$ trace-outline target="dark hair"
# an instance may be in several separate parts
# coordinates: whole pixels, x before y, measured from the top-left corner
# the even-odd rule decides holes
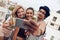
[[[26,11],[27,13],[27,10],[31,9],[33,12],[33,16],[34,14],[34,9],[31,7],[27,8]],[[26,15],[26,13],[24,18],[27,19]]]
[[[42,9],[46,11],[45,17],[46,19],[49,15],[50,17],[50,11],[49,7],[45,6],[41,6],[39,9],[39,11]]]
[[[27,10],[31,9],[33,12],[34,15],[34,9],[31,7],[27,8],[26,11],[27,13]]]

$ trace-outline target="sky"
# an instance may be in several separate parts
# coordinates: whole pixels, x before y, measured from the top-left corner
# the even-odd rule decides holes
[[[58,11],[56,10],[60,10],[60,0],[11,0],[12,2],[16,2],[20,5],[21,5],[26,8],[31,7],[32,7],[36,10],[38,11],[38,8],[41,6],[48,6],[52,12],[52,10]]]

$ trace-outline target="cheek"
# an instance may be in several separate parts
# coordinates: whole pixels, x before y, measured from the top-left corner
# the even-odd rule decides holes
[[[42,14],[43,20],[45,18],[44,14],[43,16]]]
[[[18,13],[17,16],[18,14],[18,16],[22,14]]]
[[[20,15],[21,16],[25,15],[23,14],[25,13],[19,13],[18,16]]]
[[[44,15],[42,14],[38,14],[38,17],[42,18],[43,19],[44,19]]]
[[[35,16],[33,15],[32,13],[31,17]]]
[[[23,13],[20,15],[24,16],[26,14]]]
[[[27,17],[33,17],[33,14],[26,14]]]
[[[30,14],[29,17],[33,17],[33,14]]]
[[[24,14],[26,13],[22,12],[23,15],[26,15]]]
[[[26,16],[29,16],[27,13]]]

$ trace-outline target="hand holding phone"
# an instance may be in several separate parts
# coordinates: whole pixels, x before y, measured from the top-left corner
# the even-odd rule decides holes
[[[33,33],[37,30],[38,26],[36,22],[35,24],[35,22],[31,20],[29,21],[30,20],[25,21],[24,19],[16,18],[16,22],[15,26],[18,27],[25,29],[31,33]]]
[[[15,27],[24,28],[22,29],[27,29],[26,25],[25,27],[24,24],[25,23],[24,19],[16,18]]]

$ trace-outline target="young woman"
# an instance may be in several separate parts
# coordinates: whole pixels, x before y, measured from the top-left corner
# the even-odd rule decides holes
[[[34,9],[31,7],[30,7],[26,9],[26,13],[25,16],[26,18],[25,19],[29,20],[34,18]]]
[[[26,37],[25,33],[24,35],[25,30],[19,27],[15,27],[13,38],[13,40],[19,39],[17,40],[24,40],[22,39]],[[25,14],[24,9],[23,7],[19,6],[17,7],[13,10],[12,16],[14,16],[16,18],[24,19]]]
[[[7,20],[7,24],[6,21],[3,25],[4,28],[6,28],[10,26],[14,26],[15,28],[13,29],[15,29],[13,33],[14,34],[12,40],[16,40],[17,38],[17,36],[19,40],[24,40],[22,39],[26,37],[24,33],[24,29],[23,29],[19,27],[15,27],[15,23],[16,19],[14,18],[17,18],[24,19],[25,13],[24,8],[21,6],[17,5],[14,9],[12,13],[11,18],[10,16]]]

